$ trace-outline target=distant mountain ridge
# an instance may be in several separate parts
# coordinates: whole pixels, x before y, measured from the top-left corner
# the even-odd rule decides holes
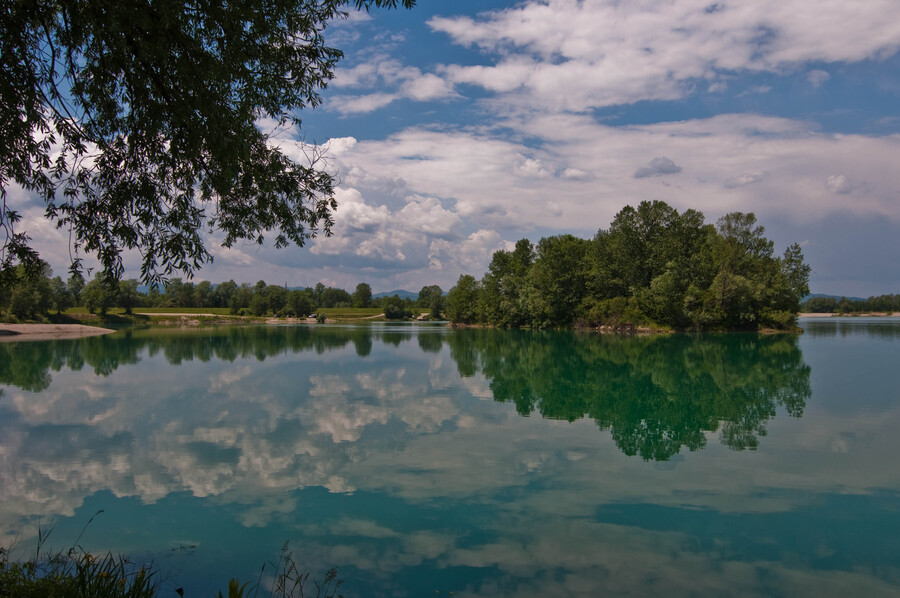
[[[412,292],[404,290],[392,290],[394,291],[382,292],[373,294],[373,298],[391,297],[396,294],[400,299],[406,299],[417,300],[419,295],[417,292]]]

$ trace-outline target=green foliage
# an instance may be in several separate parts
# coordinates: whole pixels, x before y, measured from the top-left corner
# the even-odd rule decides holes
[[[133,279],[119,281],[118,287],[118,295],[117,300],[118,306],[123,308],[126,314],[131,315],[133,308],[141,305],[143,297],[137,290],[138,285],[138,281]]]
[[[244,592],[249,583],[245,583],[241,586],[240,583],[237,579],[233,578],[229,580],[227,598],[244,598]],[[224,598],[220,590],[218,594],[218,598]]]
[[[259,317],[267,314],[269,310],[269,306],[267,298],[261,293],[255,293],[250,302],[250,312],[255,316]]]
[[[4,282],[5,291],[0,291],[0,302],[6,303],[10,314],[15,318],[24,319],[31,319],[48,312],[52,303],[52,289],[49,278],[50,271],[49,266],[43,263],[43,267],[36,271],[28,269],[21,265],[12,270]]]
[[[74,296],[58,275],[49,281],[49,286],[50,300],[53,307],[59,314],[74,305]]]
[[[0,271],[38,259],[25,234],[14,229],[21,216],[6,203],[7,189],[14,183],[46,201],[48,217],[73,231],[75,250],[96,253],[108,278],[118,279],[122,272],[122,251],[136,248],[142,255],[141,279],[152,282],[179,270],[189,275],[210,259],[203,231],[216,228],[228,246],[245,239],[261,242],[272,232],[275,246],[302,245],[319,231],[331,234],[334,178],[322,169],[316,149],[309,148],[307,163],[296,162],[256,124],[265,117],[281,125],[300,125],[298,111],[321,104],[319,92],[331,79],[342,52],[325,44],[324,32],[329,23],[344,16],[348,4],[360,9],[397,6],[398,0],[301,0],[293,2],[189,3],[96,0],[91,2],[33,0],[4,3],[0,58],[3,100],[0,104],[0,233]],[[415,0],[401,0],[408,9]]]
[[[474,324],[478,317],[478,307],[481,301],[482,286],[472,275],[460,275],[456,285],[449,291],[447,299],[446,316],[453,322],[465,324]]]
[[[501,250],[494,253],[488,271],[483,277],[480,310],[482,321],[494,325],[508,327],[520,327],[529,325],[533,318],[528,309],[528,303],[531,298],[531,282],[527,276],[535,257],[533,244],[528,239],[520,239],[512,252]]]
[[[82,296],[84,305],[90,313],[98,312],[104,316],[114,304],[118,291],[117,284],[104,273],[100,272],[91,281],[86,284]]]
[[[801,248],[792,244],[780,259],[773,256],[773,246],[753,214],[731,213],[720,219],[715,227],[704,223],[703,214],[692,209],[681,213],[659,200],[621,209],[607,231],[601,229],[591,241],[565,235],[540,239],[536,252],[528,239],[519,240],[514,251],[495,251],[478,293],[451,292],[448,314],[453,322],[471,323],[475,312],[480,323],[513,327],[563,327],[577,323],[623,329],[649,325],[677,329],[793,329],[801,298],[808,293],[809,266],[804,263]]]
[[[872,296],[863,300],[851,300],[843,296],[838,300],[832,297],[811,297],[801,305],[802,310],[808,312],[826,312],[853,313],[876,312],[892,313],[900,310],[900,294],[887,294],[878,296]]]
[[[351,297],[354,307],[365,308],[369,307],[371,305],[372,297],[372,291],[370,285],[366,283],[359,283]]]
[[[571,325],[585,296],[587,272],[585,262],[589,242],[570,235],[542,238],[537,247],[536,258],[529,271],[531,297],[528,302],[532,316],[532,324],[537,327],[558,327]]]
[[[351,296],[346,290],[332,287],[328,287],[323,289],[320,295],[320,300],[317,302],[319,306],[331,308],[334,307],[351,307],[353,302]]]
[[[294,290],[289,293],[284,310],[285,315],[289,316],[302,318],[306,317],[315,310],[315,306],[312,301],[311,294],[305,291]]]
[[[389,320],[395,320],[408,319],[413,316],[413,313],[397,295],[395,295],[385,300],[383,307],[385,318]]]
[[[273,312],[277,314],[283,310],[287,302],[288,296],[288,292],[286,288],[278,285],[269,285],[264,289],[263,294],[267,300],[269,309]]]
[[[833,297],[813,297],[801,304],[801,310],[806,312],[821,313],[830,313],[836,311],[837,307],[837,299]]]
[[[508,332],[475,329],[459,331],[448,337],[450,353],[464,377],[481,372],[489,382],[495,401],[513,403],[520,414],[540,413],[543,417],[571,421],[589,417],[603,430],[609,430],[616,445],[627,455],[640,455],[644,460],[664,461],[684,450],[701,450],[716,431],[724,445],[735,450],[755,450],[768,422],[781,407],[791,416],[800,417],[811,394],[810,367],[804,363],[796,336],[751,334],[729,335],[695,335],[677,334],[624,338],[620,336],[567,333],[554,331]],[[618,298],[605,301],[611,312],[627,311],[629,299]]]
[[[422,308],[428,308],[430,317],[435,319],[439,319],[444,309],[445,300],[441,287],[437,285],[429,285],[423,287],[420,291],[416,302],[416,306]]]

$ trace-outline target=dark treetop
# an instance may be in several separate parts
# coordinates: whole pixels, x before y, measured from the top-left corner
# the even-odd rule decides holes
[[[262,242],[265,233],[274,232],[274,245],[302,244],[319,231],[330,234],[334,204],[332,177],[321,169],[319,152],[312,147],[302,164],[271,143],[267,132],[256,125],[263,118],[282,124],[299,124],[298,110],[320,104],[319,90],[330,80],[342,52],[326,45],[323,34],[328,22],[345,15],[344,8],[414,6],[415,0],[240,0],[225,3],[214,0],[30,0],[0,0],[0,195],[0,269],[38,260],[24,232],[13,229],[20,216],[7,202],[7,191],[13,183],[46,200],[48,217],[71,231],[74,249],[95,253],[113,279],[122,274],[121,251],[137,248],[143,256],[142,277],[147,282],[180,270],[188,274],[211,258],[202,233],[207,229],[218,230],[227,246],[242,238]]]

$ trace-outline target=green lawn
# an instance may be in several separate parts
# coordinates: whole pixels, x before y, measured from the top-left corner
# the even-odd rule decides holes
[[[132,311],[136,314],[156,314],[179,313],[210,313],[218,315],[230,315],[230,308],[214,308],[210,307],[190,308],[184,308],[174,307],[170,308],[154,307],[135,307]],[[74,307],[63,311],[67,315],[82,315],[90,313],[85,307]],[[107,313],[114,315],[121,315],[125,313],[124,309],[116,307],[109,310]]]
[[[344,307],[342,308],[321,308],[316,312],[323,314],[330,319],[346,321],[361,320],[381,320],[377,317],[384,312],[382,308],[360,308]],[[162,315],[174,313],[199,314],[232,315],[229,308],[198,307],[194,308],[168,307],[134,307],[133,314],[151,315],[155,314]],[[89,314],[85,307],[75,307],[67,310],[63,314],[75,316]],[[124,315],[124,309],[116,307],[109,310],[108,315]],[[243,308],[245,315],[250,315],[249,308]],[[273,315],[269,312],[268,316]]]
[[[171,307],[159,307],[137,308],[133,308],[133,313],[150,314],[185,313],[209,313],[217,315],[231,315],[230,308],[224,307],[219,308],[215,307],[201,307],[193,308]]]

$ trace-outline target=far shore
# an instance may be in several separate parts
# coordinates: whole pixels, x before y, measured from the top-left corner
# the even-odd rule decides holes
[[[800,313],[797,315],[801,318],[816,318],[839,317],[900,317],[900,312],[889,313],[885,312],[848,313],[843,314],[828,312],[822,312],[820,313]]]
[[[0,323],[0,342],[10,342],[33,341],[63,339],[74,339],[108,334],[116,331],[108,328],[78,324],[32,323],[22,324],[12,324]],[[822,318],[845,317],[861,318],[870,317],[900,317],[900,312],[891,313],[877,312],[854,314],[841,314],[826,312],[818,313],[804,312],[798,314],[799,318]],[[202,322],[194,318],[201,317],[218,317],[223,319],[218,323],[227,324],[228,317],[219,316],[215,314],[193,313],[155,313],[146,315],[161,317],[166,316],[178,318],[180,325],[197,325]],[[302,318],[269,318],[261,321],[267,324],[304,324],[315,322]],[[330,317],[327,322],[335,322]],[[452,326],[460,327],[462,325],[456,324]]]

